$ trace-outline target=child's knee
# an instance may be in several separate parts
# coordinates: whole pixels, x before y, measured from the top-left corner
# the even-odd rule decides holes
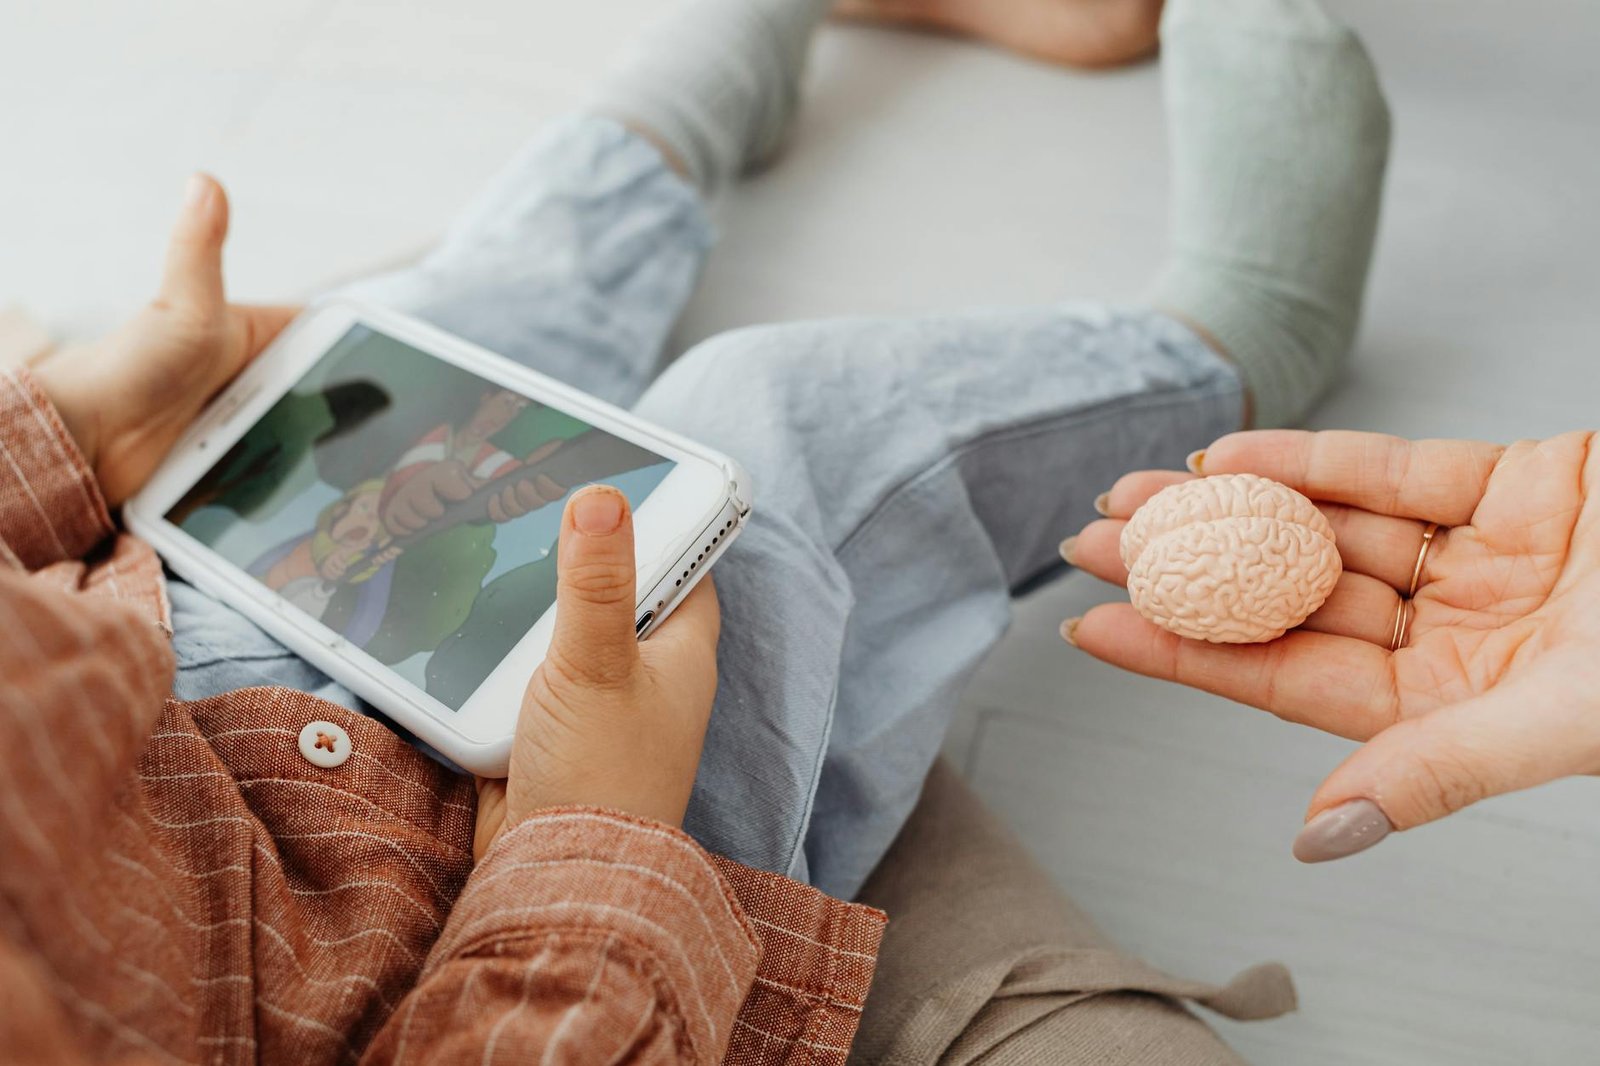
[[[811,410],[819,390],[823,343],[822,328],[809,324],[786,324],[745,328],[720,334],[701,342],[677,360],[650,389],[637,407],[642,415],[735,456],[748,465],[767,449],[814,423]]]

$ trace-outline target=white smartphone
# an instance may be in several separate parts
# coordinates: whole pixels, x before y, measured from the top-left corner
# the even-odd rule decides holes
[[[635,516],[638,574],[636,633],[642,639],[672,611],[741,530],[751,507],[750,479],[732,460],[533,371],[403,315],[341,299],[308,308],[208,407],[124,513],[129,528],[154,546],[175,572],[239,612],[459,765],[484,776],[504,776],[525,684],[547,651],[553,628],[557,537],[566,496],[587,483],[607,482],[627,495]]]

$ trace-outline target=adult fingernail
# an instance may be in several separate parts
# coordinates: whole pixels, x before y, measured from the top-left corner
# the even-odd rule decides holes
[[[574,524],[578,531],[588,536],[603,536],[614,532],[620,527],[625,511],[625,501],[622,495],[613,488],[598,486],[583,490],[574,497],[572,505]]]
[[[1070,645],[1077,647],[1075,636],[1078,627],[1082,620],[1081,616],[1067,619],[1061,624],[1060,631],[1062,638]]]
[[[1073,556],[1073,552],[1079,539],[1079,535],[1073,535],[1064,539],[1059,546],[1059,552],[1061,556],[1067,563],[1076,565]]]
[[[1203,475],[1202,465],[1206,454],[1206,450],[1202,449],[1191,452],[1186,458],[1185,463],[1186,468],[1192,473],[1198,475]]]
[[[1093,505],[1095,511],[1104,517],[1109,517],[1110,514],[1108,509],[1110,492],[1108,491],[1102,493],[1095,498]]]
[[[1392,831],[1393,827],[1386,815],[1375,803],[1367,799],[1355,799],[1321,812],[1302,828],[1293,843],[1293,854],[1300,861],[1310,863],[1330,861],[1363,851],[1379,843]]]
[[[195,209],[201,206],[210,194],[212,186],[210,181],[202,174],[198,172],[190,175],[187,181],[185,193],[185,206],[190,209]]]

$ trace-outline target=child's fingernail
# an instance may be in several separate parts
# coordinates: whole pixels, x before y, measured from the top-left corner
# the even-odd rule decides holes
[[[1365,850],[1379,843],[1394,829],[1384,812],[1370,799],[1355,799],[1322,811],[1302,828],[1293,843],[1293,855],[1303,863],[1316,863],[1342,858]]]
[[[1095,498],[1093,505],[1095,511],[1104,517],[1109,517],[1110,514],[1108,508],[1110,491],[1102,493]]]
[[[1061,556],[1067,563],[1076,565],[1073,558],[1073,552],[1079,539],[1079,535],[1073,535],[1064,539],[1059,546],[1059,551]]]
[[[625,501],[622,495],[614,489],[602,486],[595,486],[582,491],[573,498],[572,507],[574,525],[579,532],[589,536],[603,536],[614,532],[620,527],[625,511]]]
[[[1206,451],[1202,449],[1191,452],[1186,458],[1185,465],[1190,472],[1197,475],[1203,475],[1203,471],[1202,466]]]
[[[1060,631],[1062,638],[1070,645],[1077,647],[1075,636],[1078,627],[1082,620],[1081,616],[1067,619],[1061,624]]]

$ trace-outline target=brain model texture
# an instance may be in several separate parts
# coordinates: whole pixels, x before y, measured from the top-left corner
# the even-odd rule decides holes
[[[1209,476],[1165,488],[1134,513],[1120,537],[1120,555],[1129,572],[1128,588],[1133,606],[1146,618],[1179,636],[1219,643],[1249,643],[1273,640],[1301,623],[1325,602],[1343,570],[1333,531],[1324,515],[1305,496],[1279,483],[1251,474]]]

